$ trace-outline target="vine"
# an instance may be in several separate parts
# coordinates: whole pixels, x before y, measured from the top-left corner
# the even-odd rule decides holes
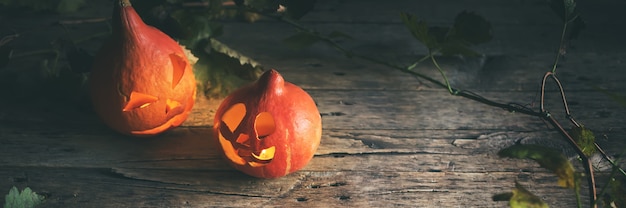
[[[325,35],[304,26],[291,18],[256,10],[253,6],[245,9],[290,24],[299,31],[296,35],[286,39],[287,43],[302,48],[317,42],[323,42],[347,57],[352,57],[383,65],[428,81],[440,87],[446,88],[451,95],[464,97],[487,105],[540,118],[550,124],[569,144],[576,152],[584,168],[585,174],[564,173],[568,172],[569,162],[558,154],[553,154],[548,149],[529,155],[529,151],[534,151],[535,146],[518,147],[515,151],[508,149],[500,151],[499,155],[517,158],[527,158],[536,160],[545,168],[553,170],[560,177],[571,182],[563,182],[562,187],[574,188],[578,206],[582,206],[579,193],[580,187],[579,178],[583,177],[587,179],[590,207],[597,207],[599,202],[593,167],[589,159],[590,155],[597,151],[612,165],[611,182],[620,183],[614,178],[617,173],[626,174],[622,168],[606,154],[596,142],[592,132],[574,119],[570,111],[563,87],[557,76],[557,69],[561,57],[565,55],[569,41],[577,37],[579,33],[585,26],[576,8],[576,2],[572,0],[553,0],[548,2],[554,12],[564,21],[558,48],[552,69],[544,74],[541,84],[540,110],[537,111],[516,103],[503,103],[490,100],[473,92],[455,88],[450,84],[444,70],[437,62],[435,54],[473,56],[479,54],[470,49],[471,46],[491,40],[491,25],[479,15],[463,11],[457,15],[454,26],[449,28],[433,27],[428,27],[426,22],[418,19],[414,16],[406,13],[400,15],[404,23],[414,37],[428,49],[427,55],[407,66],[401,66],[379,59],[356,53],[343,47],[330,35]],[[545,107],[545,91],[548,78],[557,85],[566,115],[565,116],[574,126],[569,132]],[[413,70],[418,64],[429,59],[441,75],[443,82]],[[516,182],[516,191],[504,199],[513,207],[532,205],[535,198],[531,197],[520,205],[514,193],[531,193],[525,190]],[[538,202],[538,206],[548,206],[542,202]],[[602,190],[602,194],[606,193],[607,184]],[[301,43],[292,43],[299,40]]]
[[[585,25],[577,10],[575,0],[548,0],[549,5],[562,21],[562,29],[552,68],[543,75],[540,88],[540,102],[539,111],[513,102],[505,103],[491,100],[471,91],[455,88],[450,82],[445,72],[437,60],[437,55],[450,56],[454,55],[467,56],[476,56],[481,54],[471,48],[476,45],[488,42],[492,39],[491,24],[481,16],[471,12],[464,11],[459,13],[450,27],[433,27],[417,17],[408,13],[401,13],[400,18],[414,38],[428,49],[427,54],[406,66],[395,64],[382,59],[367,56],[350,50],[341,45],[338,39],[351,37],[339,31],[324,34],[309,28],[297,21],[312,9],[315,1],[265,0],[206,0],[194,1],[172,0],[136,0],[134,5],[147,23],[155,26],[177,39],[195,55],[199,60],[194,68],[200,86],[205,95],[209,97],[223,95],[245,82],[256,78],[260,72],[260,66],[251,59],[240,54],[214,39],[221,34],[222,28],[218,20],[226,18],[236,18],[251,22],[257,21],[262,17],[271,18],[290,25],[299,31],[284,41],[287,45],[294,48],[304,48],[319,42],[324,43],[346,57],[356,58],[382,65],[427,81],[447,91],[454,96],[458,96],[490,106],[539,118],[551,125],[576,152],[584,169],[584,174],[576,173],[570,163],[560,152],[545,148],[518,144],[501,150],[498,154],[504,157],[531,159],[537,161],[541,166],[554,172],[559,178],[559,184],[564,187],[574,189],[578,205],[583,206],[580,197],[580,178],[587,179],[590,206],[594,207],[603,202],[606,207],[612,202],[622,205],[625,201],[617,196],[626,192],[624,187],[626,172],[598,145],[592,132],[574,118],[570,111],[562,84],[557,75],[558,66],[566,52],[570,42],[577,37]],[[60,59],[64,56],[75,74],[69,74],[69,81],[56,80],[55,84],[64,83],[75,83],[79,86],[86,82],[82,73],[88,73],[88,69],[83,69],[91,63],[77,63],[72,60],[89,60],[90,55],[76,47],[77,42],[89,41],[92,37],[66,42],[57,43],[53,49],[45,49],[16,54],[7,46],[13,40],[20,37],[16,34],[6,35],[0,40],[0,68],[5,67],[9,59],[17,59],[29,56],[40,55],[53,56],[41,63],[47,74],[53,77],[62,77],[64,71],[58,69]],[[26,5],[23,1],[0,1],[0,5],[17,7],[30,6],[36,11],[45,10],[55,10],[60,13],[73,12],[85,3],[81,0],[41,1],[29,1],[33,5]],[[565,118],[574,126],[569,131],[555,118],[545,106],[546,86],[550,80],[557,86],[565,113]],[[531,204],[546,208],[545,204],[516,181],[513,193],[497,194],[493,199],[509,201],[511,206],[523,206]],[[602,187],[598,193],[593,166],[588,157],[597,152],[611,164],[612,170],[609,176],[609,182]],[[414,70],[420,64],[429,60],[441,76],[443,82]],[[626,98],[604,92],[621,103],[626,103]],[[73,86],[62,88],[74,90],[81,87]],[[603,201],[597,198],[612,193]],[[61,24],[79,24],[75,22],[66,22]],[[98,37],[108,33],[93,34]],[[3,71],[1,75],[13,75]],[[99,19],[94,22],[102,22],[106,20]]]

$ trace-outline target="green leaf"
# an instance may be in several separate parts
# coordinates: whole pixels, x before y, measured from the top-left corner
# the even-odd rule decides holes
[[[182,31],[182,38],[180,41],[181,43],[189,48],[196,48],[196,44],[211,37],[214,37],[220,34],[222,30],[222,26],[210,20],[208,16],[204,14],[190,12],[182,9],[174,11],[170,16],[179,24]]]
[[[216,52],[224,54],[231,58],[235,59],[242,65],[249,65],[255,68],[260,67],[260,64],[252,59],[240,53],[215,39],[210,39],[210,47],[214,53],[215,52]]]
[[[459,55],[470,56],[476,56],[480,55],[479,53],[472,50],[468,44],[464,41],[456,39],[451,38],[446,41],[446,42],[442,43],[442,47],[441,48],[440,53],[445,56]]]
[[[578,14],[576,10],[576,4],[575,0],[549,0],[549,3],[551,8],[563,21],[568,22],[573,20]]]
[[[579,12],[577,11],[576,4],[575,0],[549,0],[550,7],[558,16],[563,22],[567,24],[567,33],[565,37],[566,40],[571,40],[577,38],[582,30],[586,28],[586,25],[584,21],[580,16]]]
[[[491,25],[485,18],[481,16],[471,12],[463,11],[456,16],[454,26],[454,35],[459,39],[461,39],[473,45],[484,43],[489,41],[493,38]]]
[[[498,152],[498,156],[505,157],[523,159],[531,159],[536,161],[542,167],[552,171],[558,176],[558,184],[563,187],[570,188],[575,188],[575,172],[573,166],[565,156],[560,152],[554,149],[543,146],[528,144],[529,145],[521,144],[517,144],[506,148]]]
[[[401,13],[401,18],[405,25],[409,30],[414,37],[428,48],[431,50],[438,48],[439,46],[438,42],[435,37],[433,37],[429,31],[429,28],[426,22],[422,20],[418,20],[415,16],[405,13]]]
[[[512,192],[513,193],[511,198],[509,202],[510,207],[513,208],[548,208],[549,206],[540,198],[527,190],[521,185],[517,182],[515,182],[515,187]]]
[[[490,41],[492,38],[492,31],[491,24],[481,16],[467,11],[463,11],[456,16],[453,28],[447,27],[428,27],[427,23],[418,19],[414,16],[405,13],[401,13],[401,18],[414,37],[432,51],[437,51],[446,56],[455,55],[460,55],[475,56],[480,54],[469,48],[474,45]]]
[[[210,39],[209,45],[205,47],[211,50],[200,53],[199,51],[193,54],[199,58],[197,63],[193,66],[198,84],[198,89],[203,91],[206,97],[216,98],[223,97],[230,93],[236,89],[257,79],[263,71],[262,67],[255,61],[230,48],[224,44],[214,39]]]
[[[5,197],[5,201],[4,208],[31,208],[36,206],[41,203],[45,198],[45,197],[34,192],[29,188],[25,188],[21,193],[14,185]]]
[[[85,5],[85,4],[84,0],[60,0],[59,4],[57,6],[56,11],[59,13],[68,13],[75,12],[81,7]]]
[[[320,41],[321,39],[317,36],[314,35],[308,32],[305,32],[301,31],[283,40],[284,43],[289,47],[293,49],[302,49],[310,46]]]
[[[594,153],[596,152],[595,141],[595,137],[592,131],[588,129],[583,126],[579,127],[572,127],[569,132],[569,133],[573,138],[578,146],[580,147],[582,151],[586,156],[590,156]]]

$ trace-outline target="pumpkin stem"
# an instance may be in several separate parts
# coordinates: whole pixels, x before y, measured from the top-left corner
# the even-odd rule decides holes
[[[262,74],[257,83],[259,87],[259,89],[264,89],[269,91],[273,94],[282,94],[284,87],[284,79],[276,70],[272,69]]]
[[[119,3],[120,6],[123,7],[132,6],[132,3],[131,5],[130,0],[120,0]]]
[[[112,32],[113,34],[117,34],[123,30],[122,28],[119,28],[123,26],[122,21],[122,10],[126,7],[130,7],[132,6],[130,2],[130,0],[119,0],[119,2],[114,4],[113,12],[112,17]]]

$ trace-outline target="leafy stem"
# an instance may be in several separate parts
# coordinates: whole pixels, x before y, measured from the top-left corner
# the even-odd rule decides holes
[[[431,51],[429,49],[429,53],[428,56],[441,75],[445,82],[445,84],[450,94],[454,95],[458,93],[456,90],[453,90],[445,73],[436,60],[433,55]]]
[[[569,109],[562,85],[556,76],[556,72],[560,57],[565,54],[567,41],[575,36],[582,24],[578,15],[574,15],[574,0],[565,0],[566,2],[554,0],[552,6],[556,8],[561,6],[565,8],[563,16],[564,22],[559,43],[559,48],[551,70],[544,75],[541,87],[541,101],[540,112],[518,104],[496,102],[469,91],[456,89],[452,87],[444,71],[437,61],[435,54],[472,56],[479,54],[470,49],[470,46],[489,41],[491,37],[491,25],[479,16],[469,12],[461,12],[455,20],[454,26],[449,28],[439,27],[428,27],[427,23],[410,14],[402,13],[401,18],[410,31],[412,35],[428,49],[428,54],[409,65],[405,67],[390,63],[384,60],[360,54],[345,48],[334,40],[332,35],[324,35],[312,29],[308,28],[289,18],[253,11],[265,16],[270,17],[289,24],[306,34],[297,34],[306,38],[307,45],[317,42],[324,42],[347,57],[354,57],[374,63],[383,65],[414,76],[421,78],[447,90],[452,95],[464,97],[487,105],[540,118],[548,123],[565,138],[568,143],[574,148],[581,159],[585,172],[584,178],[587,178],[589,197],[592,207],[596,207],[597,196],[595,179],[591,162],[575,139],[544,107],[545,86],[547,79],[551,79],[558,85],[564,108],[566,112],[565,116],[576,128],[583,128],[572,116]],[[431,61],[443,78],[443,82],[413,70],[420,63],[429,59]],[[618,170],[625,175],[624,171],[611,161],[598,144],[594,142],[595,148]],[[577,183],[575,187],[578,206],[581,206],[579,190],[581,186]]]
[[[426,60],[431,59],[432,59],[433,54],[435,54],[439,52],[439,50],[434,50],[436,51],[429,52],[428,55],[424,56],[420,59],[416,61],[412,64],[407,67],[408,70],[412,70],[413,69],[419,65],[419,63],[421,63]]]
[[[360,54],[345,48],[331,38],[320,33],[312,29],[306,27],[291,19],[278,16],[257,11],[252,9],[251,12],[256,12],[270,18],[278,20],[291,25],[300,31],[305,32],[316,37],[319,40],[329,45],[347,57],[354,57],[377,64],[383,65],[425,80],[440,87],[446,88],[452,95],[464,97],[488,105],[504,109],[513,112],[519,112],[528,115],[540,117],[544,115],[540,113],[521,105],[513,103],[502,103],[490,100],[470,91],[456,89],[450,85],[445,77],[446,83],[440,81],[431,77],[412,70],[417,64],[426,60],[431,59],[439,70],[443,72],[442,68],[438,64],[434,55],[435,51],[439,53],[440,49],[432,49],[429,54],[416,61],[411,65],[406,67],[393,64],[387,61]]]

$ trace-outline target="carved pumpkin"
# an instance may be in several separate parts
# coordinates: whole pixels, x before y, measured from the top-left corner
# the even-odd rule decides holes
[[[214,136],[217,140],[224,156],[233,167],[249,175],[262,178],[273,178],[280,177],[301,169],[310,161],[319,145],[321,137],[321,117],[313,99],[303,90],[294,84],[284,81],[283,77],[275,70],[268,70],[256,82],[241,88],[230,94],[220,105],[216,113],[214,121]]]
[[[158,134],[172,127],[180,125],[187,117],[194,103],[196,92],[196,84],[193,72],[182,48],[171,38],[157,29],[146,25],[131,6],[129,0],[122,0],[115,4],[112,20],[113,31],[109,40],[105,43],[96,56],[90,77],[90,93],[94,109],[101,119],[109,126],[120,133],[139,136],[149,136]]]

